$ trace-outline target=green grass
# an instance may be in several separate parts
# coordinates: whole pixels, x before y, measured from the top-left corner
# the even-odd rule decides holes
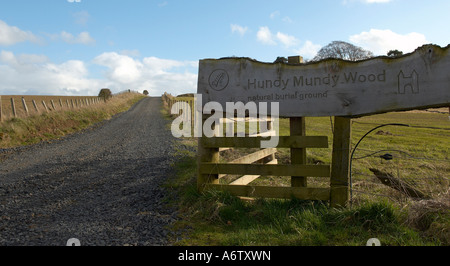
[[[184,146],[196,147],[196,140],[187,138],[179,140],[178,154],[182,158],[175,164],[176,174],[167,186],[175,190],[179,196],[175,204],[179,207],[181,219],[173,226],[172,231],[183,232],[183,236],[173,239],[175,245],[196,246],[208,245],[219,246],[364,246],[369,238],[378,238],[383,246],[425,246],[448,245],[450,241],[450,203],[448,199],[450,166],[449,162],[450,134],[450,123],[446,114],[414,113],[407,112],[386,114],[355,119],[352,142],[354,146],[362,136],[377,125],[387,123],[403,123],[419,126],[438,127],[443,129],[434,129],[395,127],[382,127],[384,134],[375,132],[363,140],[355,154],[356,158],[381,150],[387,150],[395,156],[393,161],[383,161],[377,156],[385,152],[353,162],[353,205],[345,209],[331,209],[326,202],[291,200],[265,199],[243,200],[223,192],[213,191],[199,193],[196,188],[197,163],[195,152],[187,152]],[[426,201],[414,201],[397,191],[383,185],[368,171],[369,166],[391,173],[428,193],[434,199]],[[330,149],[307,150],[309,162],[331,163],[332,134],[330,118],[307,118],[307,135],[324,135],[329,137]],[[263,177],[251,184],[289,186],[289,177]],[[308,180],[310,186],[329,186],[329,180],[312,178]],[[277,158],[281,161],[289,161],[289,149],[278,151]],[[282,119],[280,123],[281,135],[288,135],[288,120]]]
[[[180,219],[171,230],[187,232],[174,245],[191,246],[302,246],[364,246],[369,238],[378,238],[384,246],[403,246],[446,245],[445,238],[427,232],[432,223],[438,224],[437,228],[448,228],[450,222],[448,213],[431,214],[427,219],[428,225],[422,230],[416,229],[407,222],[408,210],[386,200],[368,201],[346,209],[329,209],[327,202],[316,202],[295,200],[258,199],[251,201],[244,201],[227,193],[215,191],[209,191],[202,193],[197,192],[195,180],[196,172],[196,165],[195,154],[183,154],[185,155],[176,165],[177,175],[167,186],[178,191],[178,195],[182,198],[176,203],[180,209]]]

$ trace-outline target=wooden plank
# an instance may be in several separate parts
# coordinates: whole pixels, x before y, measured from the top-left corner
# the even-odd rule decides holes
[[[211,184],[206,186],[207,189],[213,189],[222,191],[226,191],[236,196],[246,197],[265,198],[282,198],[287,199],[296,198],[304,200],[329,200],[330,196],[330,188],[316,188],[294,187],[278,187],[256,186],[234,185],[235,186],[225,185],[213,185]]]
[[[274,148],[270,148],[266,149],[263,149],[259,151],[247,155],[234,160],[229,163],[231,163],[250,164],[262,159],[277,152],[278,151]]]
[[[241,177],[230,183],[229,185],[247,185],[257,179],[261,177],[261,175],[245,175]]]
[[[230,183],[229,185],[247,185],[262,176],[260,175],[245,175],[241,177]],[[266,164],[275,164],[275,166],[278,162],[279,161],[275,159],[268,163]]]
[[[295,117],[290,119],[290,136],[293,137],[299,137],[297,136],[304,137],[306,134],[306,119],[303,117]],[[291,146],[291,164],[295,165],[297,164],[301,165],[305,165],[307,162],[306,148],[296,148]],[[291,187],[307,187],[307,176],[300,176],[296,175],[291,177]]]
[[[330,185],[331,183],[331,197],[330,201],[331,207],[344,207],[348,204],[349,194],[349,180],[350,162],[351,140],[351,119],[342,117],[336,117],[335,121],[333,143],[332,161],[331,178]]]
[[[234,137],[216,137],[214,138],[202,138],[202,144],[206,147],[211,148],[215,147],[246,148],[261,148],[261,141],[267,140],[267,138],[261,137],[248,138]],[[280,136],[279,141],[278,148],[328,148],[328,138],[325,136]]]
[[[247,137],[267,137],[276,136],[276,131],[274,130],[269,130],[271,131],[262,132],[255,134],[250,135]]]
[[[221,174],[244,175],[258,175],[281,176],[293,176],[297,175],[315,177],[330,177],[330,165],[273,165],[251,164],[235,164],[227,163],[229,164],[211,163],[201,163],[199,169],[199,173],[208,175],[209,174],[214,175]]]

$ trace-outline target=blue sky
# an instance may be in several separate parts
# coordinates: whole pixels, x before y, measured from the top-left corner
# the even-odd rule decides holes
[[[320,48],[335,40],[346,41],[372,51],[377,55],[385,55],[390,48],[410,52],[419,46],[429,43],[446,46],[450,43],[450,0],[318,0],[314,1],[292,0],[265,1],[261,0],[229,0],[225,1],[205,0],[44,0],[38,1],[24,0],[6,1],[0,2],[0,94],[96,95],[101,88],[107,87],[116,92],[126,89],[142,91],[146,88],[153,95],[160,95],[165,91],[176,94],[196,91],[198,64],[200,59],[233,56],[250,57],[261,61],[272,62],[279,56],[303,55],[306,59],[313,57]]]

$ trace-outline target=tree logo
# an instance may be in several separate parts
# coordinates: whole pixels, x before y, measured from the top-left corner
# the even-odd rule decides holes
[[[213,71],[209,78],[209,84],[211,88],[217,91],[221,91],[225,89],[228,86],[229,82],[229,77],[228,73],[225,70],[221,69],[220,69]]]

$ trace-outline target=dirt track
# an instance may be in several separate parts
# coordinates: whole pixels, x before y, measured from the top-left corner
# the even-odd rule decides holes
[[[176,214],[161,202],[167,194],[160,185],[165,181],[171,170],[173,138],[167,126],[168,121],[163,119],[160,112],[161,98],[147,98],[135,105],[132,109],[88,130],[51,143],[40,144],[25,149],[2,151],[7,156],[0,164],[0,245],[31,246],[35,245],[54,246],[64,246],[70,238],[78,238],[83,246],[159,245],[167,245],[168,230],[164,228],[175,219]]]

